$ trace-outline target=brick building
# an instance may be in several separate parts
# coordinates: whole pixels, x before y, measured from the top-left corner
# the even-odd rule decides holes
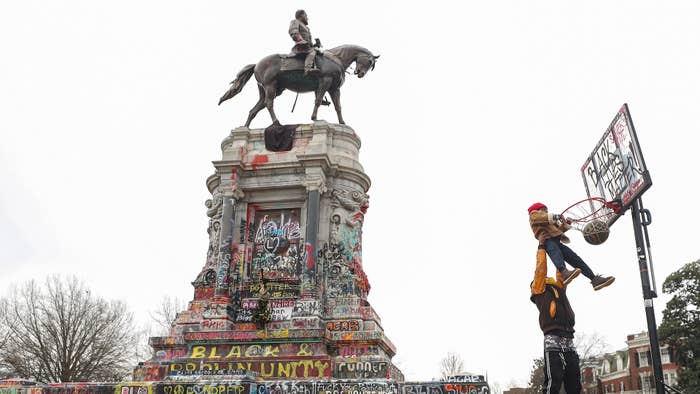
[[[594,359],[584,361],[582,368],[583,394],[621,393],[636,394],[654,393],[653,372],[648,335],[645,331],[638,334],[627,335],[627,348],[603,355]],[[661,352],[662,369],[664,374],[664,380],[668,385],[675,386],[677,382],[678,366],[675,362],[675,356],[668,346],[662,345]]]

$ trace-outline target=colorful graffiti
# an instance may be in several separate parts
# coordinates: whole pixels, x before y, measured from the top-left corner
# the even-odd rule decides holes
[[[484,382],[468,384],[445,382],[416,382],[414,383],[405,383],[401,385],[402,391],[403,394],[490,394],[490,390],[488,384]]]
[[[366,297],[370,289],[370,285],[362,266],[362,228],[364,221],[364,216],[368,207],[368,196],[362,192],[336,189],[331,192],[331,205],[333,209],[330,219],[330,244],[338,246],[338,251],[342,254],[343,262],[348,268],[354,279],[353,286],[359,296]],[[340,281],[340,292],[346,292],[350,289],[347,280],[338,274],[338,278],[331,279],[330,284],[336,285],[332,282]]]
[[[299,220],[300,210],[297,208],[292,209],[261,211],[255,212],[255,219],[254,223],[255,233],[252,239],[253,247],[251,270],[253,274],[262,273],[266,279],[298,278],[300,271],[301,256],[304,251],[304,246],[300,245],[301,237],[301,232]]]
[[[385,361],[360,361],[356,362],[338,362],[334,364],[335,371],[334,372],[334,376],[341,379],[360,379],[389,378],[388,368],[389,363]]]
[[[293,317],[313,316],[319,314],[321,310],[319,301],[314,299],[315,300],[298,300],[295,304],[292,313]]]
[[[319,256],[323,261],[323,272],[325,279],[325,292],[327,297],[332,298],[350,296],[352,295],[361,296],[360,288],[357,285],[357,279],[349,263],[345,259],[345,245],[336,243],[325,243],[319,251]]]
[[[452,376],[449,376],[447,379],[448,382],[475,383],[485,383],[486,379],[484,375],[456,375]]]
[[[161,361],[165,361],[179,358],[183,357],[188,353],[186,349],[167,349],[161,350],[156,351],[155,356],[156,356],[156,360]]]
[[[324,336],[324,329],[295,330],[280,329],[278,330],[237,331],[222,331],[200,332],[188,332],[184,333],[184,338],[186,342],[195,341],[218,341],[229,340],[244,341],[289,338],[319,338]]]
[[[169,369],[169,375],[204,375],[208,372],[213,375],[227,375],[233,371],[239,371],[244,370],[256,373],[263,378],[309,378],[330,377],[330,359],[296,359],[294,360],[266,361],[217,362],[179,362],[171,363]]]
[[[196,359],[233,359],[258,357],[263,358],[274,358],[296,356],[306,356],[323,355],[325,352],[323,344],[319,342],[313,342],[311,343],[288,343],[237,345],[224,344],[203,346],[203,345],[194,346],[181,358]]]
[[[259,298],[261,292],[264,285],[269,298],[298,298],[300,295],[300,286],[297,280],[291,280],[284,282],[269,282],[263,285],[263,282],[256,282],[247,284],[244,289],[242,295],[243,299],[252,298]]]
[[[293,299],[271,299],[268,306],[271,312],[271,321],[282,321],[291,320],[293,309],[297,301]],[[259,302],[258,299],[244,299],[241,304],[241,309],[237,310],[236,320],[242,322],[252,321],[252,317],[254,312],[258,307]]]
[[[219,383],[166,383],[156,385],[156,389],[155,394],[256,394],[255,388],[251,387],[250,383],[221,382]]]
[[[342,346],[337,349],[337,355],[343,357],[352,357],[374,355],[378,355],[382,354],[379,347],[374,345],[357,345],[355,346]]]
[[[204,381],[194,381],[188,376],[171,376],[176,381],[114,384],[116,383],[62,383],[24,387],[0,387],[1,394],[491,394],[487,382],[468,383],[448,382],[414,382],[398,383],[379,378],[379,380],[353,381],[336,380],[330,381],[294,381],[281,379],[272,381],[259,380],[254,382],[244,370],[230,370],[231,375],[241,377],[234,379],[227,378],[216,380],[216,374],[210,374],[211,378]]]
[[[368,394],[372,393],[377,394],[399,394],[399,385],[392,382],[319,382],[315,387],[315,394]]]
[[[326,323],[327,330],[332,331],[360,331],[361,321],[357,320],[341,320],[339,321],[330,321]]]

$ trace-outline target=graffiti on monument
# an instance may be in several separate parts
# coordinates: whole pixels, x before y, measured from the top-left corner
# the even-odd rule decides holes
[[[105,383],[98,384],[90,383],[52,383],[43,387],[43,391],[39,391],[40,393],[47,394],[115,394],[115,389],[116,390],[120,385]],[[26,394],[33,394],[38,393],[33,390],[37,389],[33,387],[31,391]],[[116,391],[118,394],[121,391]]]
[[[166,368],[163,364],[159,362],[145,361],[146,362],[141,362],[134,368],[133,375],[134,380],[139,381],[153,381],[162,379],[166,373]]]
[[[399,394],[399,387],[396,383],[388,382],[318,382],[316,385],[316,394],[395,394]]]
[[[188,332],[184,333],[184,340],[188,342],[191,341],[223,341],[221,340],[236,341],[264,340],[271,339],[302,338],[308,339],[312,337],[317,338],[323,337],[325,330],[321,329],[294,330],[284,329],[275,329],[277,330],[265,329],[267,330],[245,331],[221,331],[199,332]]]
[[[314,316],[320,314],[320,304],[318,300],[297,300],[294,306],[292,313],[292,317],[301,317]]]
[[[490,390],[488,384],[484,382],[478,383],[443,382],[409,382],[401,384],[403,394],[490,394]]]
[[[186,349],[180,349],[174,348],[176,349],[168,349],[158,350],[155,354],[156,360],[161,361],[165,361],[179,358],[183,357],[188,353]]]
[[[250,302],[253,300],[245,300],[249,298],[259,298],[261,292],[264,285],[267,293],[270,298],[280,298],[295,299],[300,296],[300,287],[299,283],[289,282],[268,282],[264,284],[261,282],[253,282],[248,284],[242,293],[243,300],[241,306],[246,302]],[[238,318],[236,320],[247,321]]]
[[[169,375],[227,375],[233,373],[239,373],[243,370],[253,372],[262,378],[328,378],[331,376],[330,369],[330,360],[326,359],[309,359],[299,358],[301,359],[273,361],[259,361],[221,362],[217,361],[207,362],[200,361],[196,362],[179,362],[171,363],[169,367]]]
[[[270,321],[280,321],[291,320],[293,309],[297,301],[293,299],[271,299],[268,306],[271,312],[270,317]],[[242,322],[247,322],[252,321],[253,312],[258,308],[258,299],[244,299],[241,304],[241,308],[237,311],[236,320]],[[273,283],[273,286],[266,286],[266,288],[275,287]]]
[[[252,239],[253,245],[251,271],[254,275],[262,271],[264,278],[275,280],[287,278],[298,278],[299,266],[304,246],[301,242],[301,232],[299,220],[300,208],[274,210],[256,211],[254,221],[255,234]]]
[[[145,383],[129,383],[125,384],[121,384],[117,385],[115,392],[117,394],[152,394],[152,385]]]
[[[448,382],[475,383],[485,383],[486,379],[484,375],[456,375],[452,376],[449,376],[447,379]]]
[[[385,361],[368,361],[346,362],[340,362],[334,363],[334,376],[341,379],[366,379],[389,378],[388,369],[389,363]]]
[[[231,374],[218,380],[214,377],[218,374],[209,374],[211,380],[203,381],[191,381],[192,377],[182,376],[170,376],[173,381],[114,384],[106,383],[60,383],[21,388],[3,389],[2,394],[491,394],[487,382],[413,382],[397,383],[381,379],[377,381],[318,381],[310,380],[304,381],[278,380],[253,382],[244,370],[230,370]],[[237,379],[231,379],[230,375],[237,375]]]
[[[223,381],[221,382],[210,382],[202,383],[188,382],[174,383],[160,383],[156,385],[155,394],[256,394],[255,386],[247,382]]]
[[[230,344],[204,345],[193,346],[182,358],[193,359],[203,359],[222,360],[259,357],[262,358],[273,358],[303,356],[312,356],[325,354],[323,344],[319,342],[312,342],[310,343],[288,343],[254,344],[246,345]]]
[[[314,382],[288,381],[280,381],[276,382],[271,382],[259,383],[257,390],[257,394],[311,394],[315,394],[315,386]]]
[[[327,330],[332,331],[359,331],[361,326],[361,320],[339,320],[337,321],[330,321],[326,323]]]
[[[364,221],[364,216],[368,207],[368,197],[364,192],[336,189],[331,192],[331,205],[333,210],[330,216],[330,245],[338,245],[338,250],[342,255],[344,264],[348,267],[354,278],[353,287],[363,298],[367,296],[370,288],[369,282],[362,267],[362,228]],[[344,275],[336,275],[335,279],[331,280],[330,284],[336,281],[343,282],[338,285],[340,292],[345,292],[350,288]]]
[[[360,289],[356,286],[357,281],[353,271],[350,265],[345,259],[345,250],[343,244],[333,243],[325,243],[319,251],[319,256],[323,262],[323,273],[325,280],[325,292],[327,297],[332,298],[354,295],[361,296]]]
[[[382,353],[380,350],[379,346],[373,345],[369,345],[359,344],[361,345],[347,346],[340,346],[337,350],[337,354],[334,352],[333,356],[352,357],[362,356],[377,355],[381,355]]]
[[[206,260],[205,268],[215,267],[218,260],[219,254],[218,246],[219,246],[221,227],[221,221],[223,209],[223,197],[218,186],[212,191],[212,199],[207,200],[205,203],[207,209],[206,214],[210,218],[207,230],[209,237],[209,245]]]

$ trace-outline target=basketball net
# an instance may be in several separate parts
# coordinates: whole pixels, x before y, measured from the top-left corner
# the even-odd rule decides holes
[[[598,220],[607,223],[610,218],[620,211],[621,205],[619,201],[607,201],[598,197],[594,197],[579,201],[565,209],[561,214],[564,219],[568,219],[572,228],[582,231],[586,224]]]

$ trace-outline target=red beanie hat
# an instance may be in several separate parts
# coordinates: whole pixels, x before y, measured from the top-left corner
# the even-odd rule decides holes
[[[538,210],[542,208],[546,208],[546,205],[543,204],[539,202],[537,202],[533,204],[528,208],[528,213],[530,213],[536,210]]]

